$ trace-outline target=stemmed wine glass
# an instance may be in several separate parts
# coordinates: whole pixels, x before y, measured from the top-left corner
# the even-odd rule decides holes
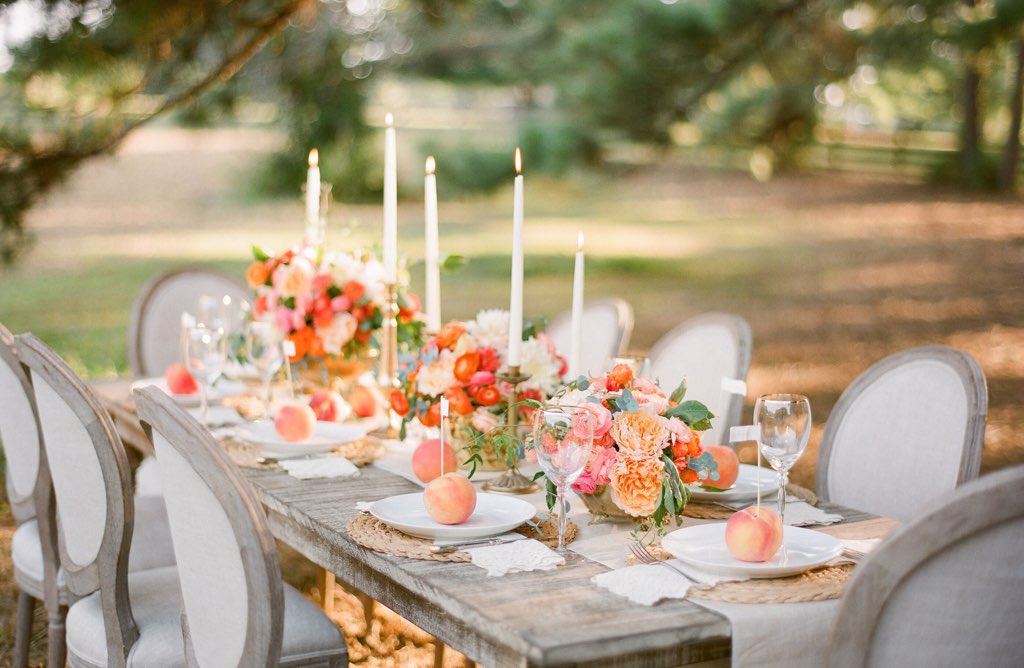
[[[565,495],[566,489],[575,482],[584,469],[590,458],[593,440],[594,422],[593,413],[583,407],[573,406],[541,408],[535,412],[532,445],[536,453],[538,463],[557,490],[559,511],[557,552],[568,563],[570,559],[564,540],[567,518]]]
[[[200,400],[201,422],[207,425],[208,413],[208,392],[223,370],[226,359],[226,338],[223,330],[200,326],[188,327],[185,333],[185,351],[186,365],[191,374],[200,382]]]
[[[791,394],[771,394],[758,397],[754,411],[754,422],[759,428],[758,445],[761,453],[778,473],[779,483],[778,507],[780,519],[784,522],[784,516],[786,500],[786,485],[788,481],[788,472],[802,454],[808,442],[812,421],[810,405],[806,396]]]
[[[245,353],[248,360],[255,368],[262,383],[262,396],[264,411],[264,419],[270,419],[271,393],[271,381],[282,365],[284,360],[282,345],[282,338],[279,331],[272,323],[256,321],[249,323],[246,331],[245,344]]]

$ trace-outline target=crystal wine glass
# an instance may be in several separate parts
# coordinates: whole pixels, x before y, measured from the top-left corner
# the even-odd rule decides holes
[[[268,420],[271,415],[270,409],[271,403],[271,381],[284,362],[284,357],[282,345],[282,337],[279,330],[271,323],[255,321],[248,324],[246,332],[245,349],[246,357],[256,370],[262,385],[263,417]]]
[[[185,349],[186,365],[193,376],[200,382],[200,402],[201,420],[203,424],[207,424],[208,414],[208,392],[223,370],[226,358],[226,338],[222,329],[217,329],[201,326],[187,328],[185,339]]]
[[[779,485],[778,506],[780,519],[784,522],[784,518],[788,472],[802,454],[808,442],[812,421],[810,405],[806,396],[791,394],[771,394],[758,397],[754,411],[754,424],[760,427],[758,441],[760,452],[778,474]]]
[[[534,418],[532,446],[536,453],[538,463],[557,490],[559,512],[557,553],[568,563],[570,559],[564,541],[567,518],[565,496],[566,489],[575,482],[584,469],[590,458],[593,440],[594,422],[593,413],[583,407],[571,406],[541,408],[535,412]]]

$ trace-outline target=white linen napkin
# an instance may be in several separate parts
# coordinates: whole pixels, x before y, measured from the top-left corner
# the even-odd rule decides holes
[[[370,512],[372,507],[375,502],[370,502],[360,501],[355,503],[355,508],[361,512]]]
[[[602,573],[590,578],[593,583],[618,595],[623,596],[638,604],[650,606],[664,599],[684,599],[691,588],[696,585],[674,569],[679,567],[703,587],[710,587],[720,582],[745,580],[750,578],[734,576],[730,577],[714,575],[684,565],[679,561],[672,558],[670,567],[656,564],[639,564]]]
[[[791,526],[805,527],[808,526],[823,526],[833,524],[842,521],[842,516],[837,514],[828,513],[811,505],[804,501],[799,501],[791,503],[787,500],[785,515],[785,524]]]
[[[510,573],[537,570],[550,570],[564,563],[563,558],[555,552],[538,541],[532,539],[515,541],[498,545],[473,548],[466,548],[464,551],[470,554],[472,563],[477,566],[486,570],[489,576],[500,576]]]
[[[332,478],[339,477],[354,477],[359,475],[359,469],[346,458],[334,455],[300,459],[290,459],[280,460],[279,464],[292,476],[301,479]]]

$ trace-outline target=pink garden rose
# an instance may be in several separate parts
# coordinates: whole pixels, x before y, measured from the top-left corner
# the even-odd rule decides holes
[[[594,431],[594,436],[595,442],[602,440],[611,428],[613,420],[613,415],[605,406],[599,403],[591,401],[586,401],[581,405],[595,416]]]

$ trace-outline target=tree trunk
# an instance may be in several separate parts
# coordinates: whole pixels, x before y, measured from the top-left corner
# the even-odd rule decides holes
[[[981,184],[982,177],[980,173],[981,164],[980,143],[980,91],[981,76],[977,61],[978,55],[975,51],[966,56],[961,102],[962,106],[962,121],[960,137],[958,173],[961,183],[971,186],[977,186]],[[964,0],[964,4],[971,8],[975,5],[975,0]]]
[[[1017,58],[1014,87],[1010,103],[1011,120],[999,173],[999,190],[1004,191],[1014,191],[1018,171],[1021,145],[1020,136],[1022,124],[1022,111],[1024,111],[1024,37],[1016,41]]]

